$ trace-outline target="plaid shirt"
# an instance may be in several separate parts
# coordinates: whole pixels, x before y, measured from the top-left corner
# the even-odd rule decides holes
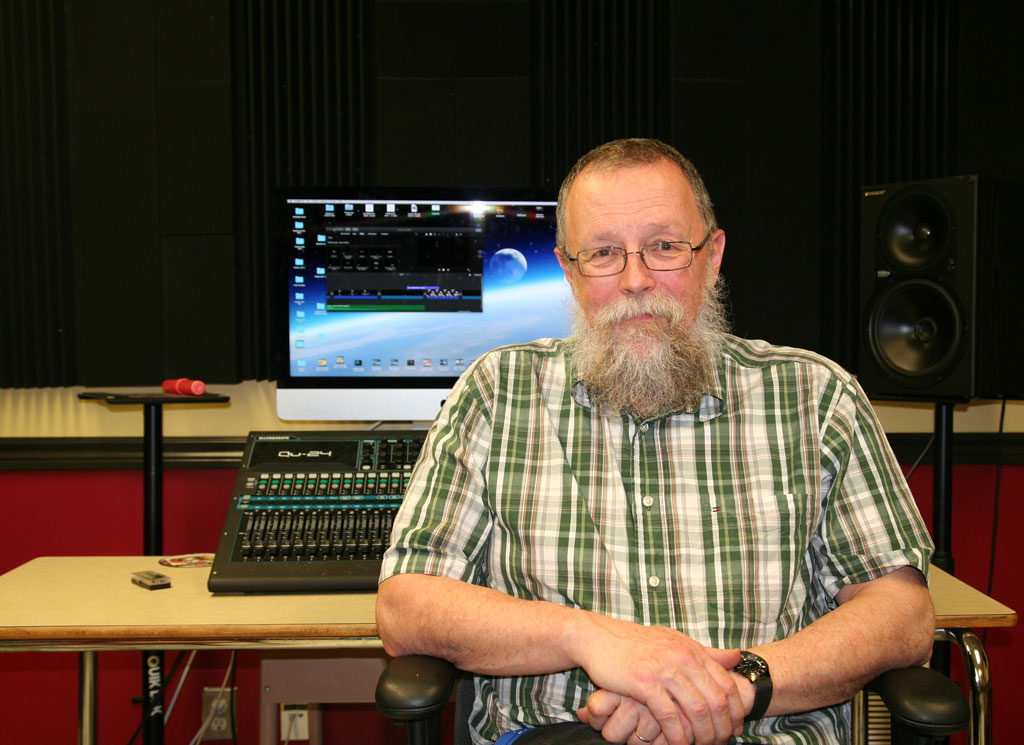
[[[381,577],[403,572],[439,575],[492,587],[513,596],[592,610],[620,619],[675,628],[706,645],[721,648],[747,648],[788,637],[835,608],[834,595],[846,584],[870,580],[904,564],[926,572],[933,547],[898,466],[864,393],[849,374],[816,354],[726,336],[717,377],[698,409],[655,419],[599,416],[589,405],[585,388],[575,380],[569,341],[547,340],[497,349],[478,360],[461,378],[431,430],[396,522]],[[539,723],[572,719],[594,688],[580,669],[550,675],[476,678],[477,700],[470,722],[476,742],[492,741],[503,732]],[[837,743],[849,741],[849,705],[747,723],[742,743]]]

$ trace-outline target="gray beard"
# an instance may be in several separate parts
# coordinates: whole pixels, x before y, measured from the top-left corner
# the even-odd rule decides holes
[[[578,305],[574,308],[572,351],[579,379],[584,383],[592,406],[604,413],[615,415],[624,413],[647,418],[681,410],[696,411],[715,374],[716,363],[728,325],[723,299],[725,285],[720,281],[706,288],[697,316],[691,324],[684,306],[671,296],[649,293],[638,299],[623,296],[614,304],[601,309],[593,319],[587,318]],[[668,320],[664,326],[653,320],[624,324],[623,319],[649,314]]]

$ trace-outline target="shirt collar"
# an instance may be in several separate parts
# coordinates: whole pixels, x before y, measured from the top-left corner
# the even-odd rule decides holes
[[[653,421],[659,419],[667,419],[674,416],[684,415],[692,417],[695,421],[704,422],[710,421],[720,416],[724,410],[724,401],[720,394],[720,387],[716,379],[709,387],[709,391],[703,394],[699,405],[694,409],[688,411],[681,409],[647,421]],[[588,409],[592,408],[590,397],[585,385],[582,381],[576,381],[571,388],[571,395],[576,403]]]

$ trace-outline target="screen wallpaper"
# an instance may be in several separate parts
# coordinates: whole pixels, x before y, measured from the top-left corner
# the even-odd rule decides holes
[[[449,203],[428,205],[380,200],[374,209],[360,205],[332,205],[326,226],[322,217],[325,205],[314,202],[295,208],[289,262],[288,334],[290,375],[296,378],[318,379],[429,378],[458,376],[481,354],[498,346],[567,335],[569,289],[555,255],[554,204]],[[451,250],[461,258],[447,260],[444,247],[454,234],[461,242]],[[338,302],[339,286],[356,303]],[[434,311],[440,305],[460,306],[458,311]],[[342,239],[346,248],[331,250]],[[383,307],[387,310],[364,310],[360,307]]]

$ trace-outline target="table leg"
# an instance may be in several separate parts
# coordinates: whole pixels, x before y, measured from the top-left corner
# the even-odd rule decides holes
[[[96,745],[97,728],[96,723],[96,651],[84,651],[79,653],[79,724],[78,741],[79,745]]]
[[[322,710],[319,704],[308,704],[307,716],[309,740],[309,745],[323,745],[323,733]]]
[[[158,556],[162,554],[162,509],[163,463],[162,440],[162,407],[158,402],[144,405],[144,446],[143,461],[144,483],[143,526],[143,548],[145,556]],[[164,745],[164,719],[162,683],[164,657],[162,652],[149,652],[142,655],[142,661],[144,726],[142,735],[144,745]]]
[[[866,692],[862,689],[855,694],[851,703],[851,745],[867,745],[867,729],[868,717],[867,696]]]
[[[936,636],[946,638],[954,643],[960,650],[965,666],[970,694],[968,698],[970,711],[968,738],[969,745],[991,745],[991,684],[988,658],[979,636],[972,629],[936,629]]]
[[[258,741],[259,745],[276,745],[280,744],[279,729],[279,705],[276,701],[272,701],[269,695],[269,688],[261,684],[260,690],[259,713],[259,722]]]

